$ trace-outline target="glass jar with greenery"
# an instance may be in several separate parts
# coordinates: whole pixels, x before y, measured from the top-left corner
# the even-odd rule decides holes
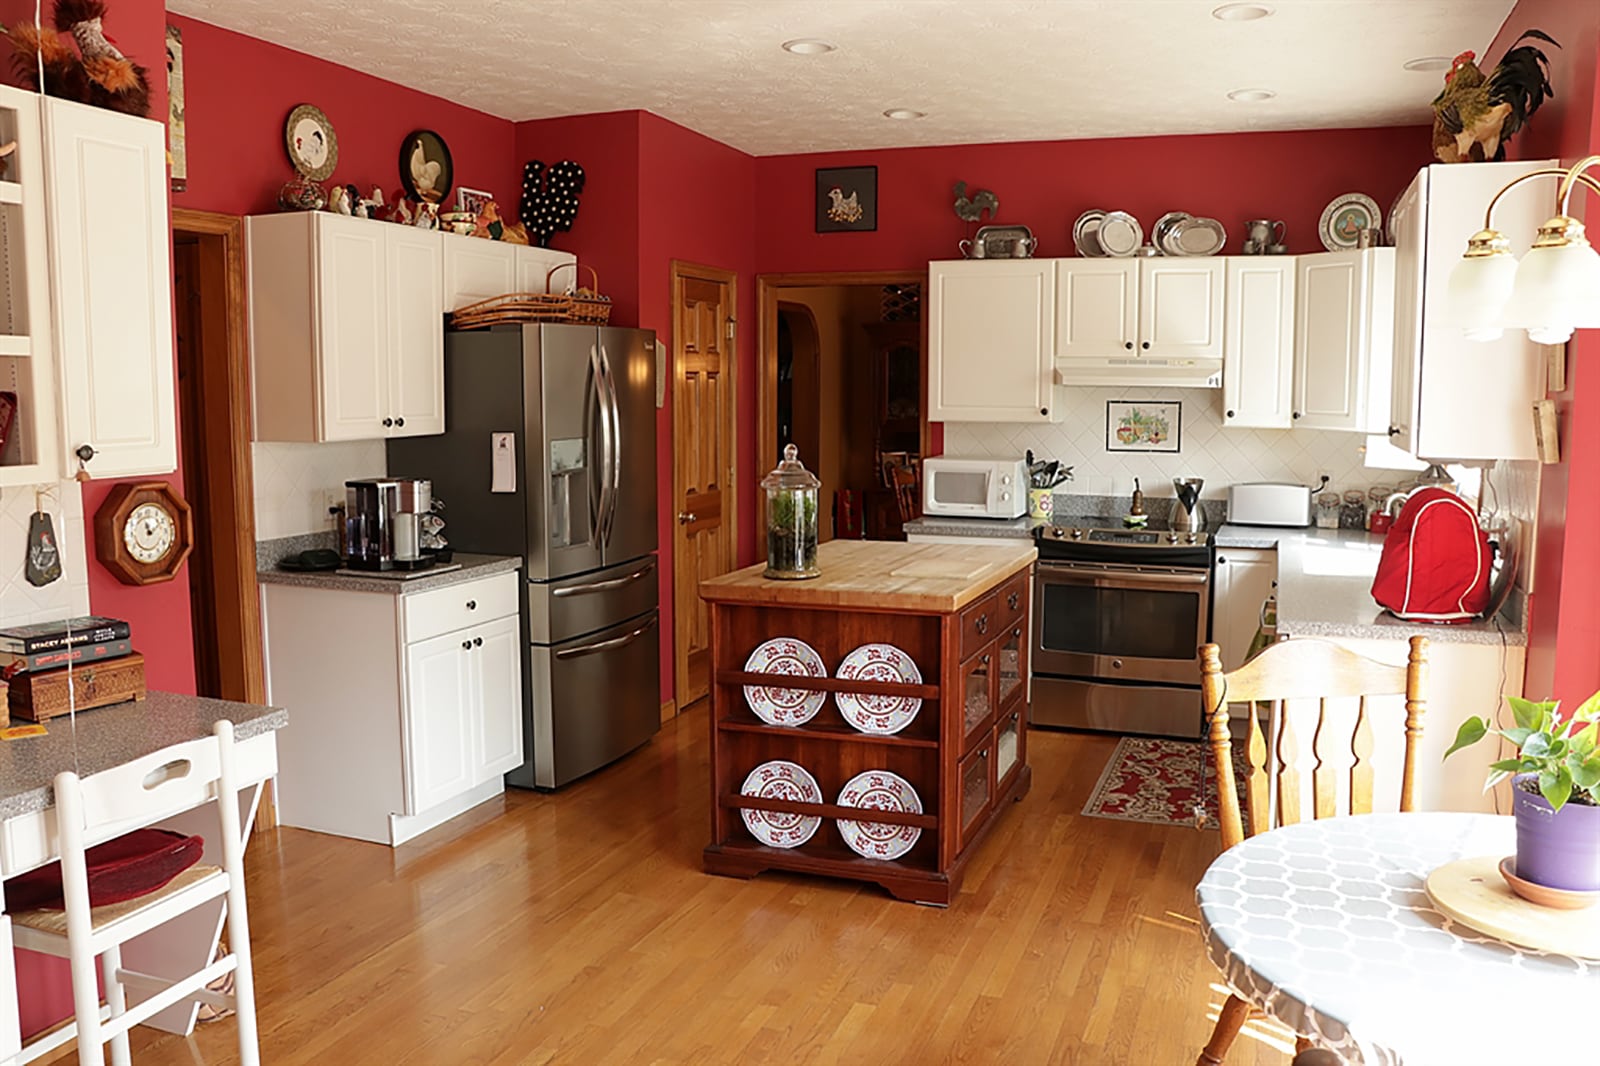
[[[763,576],[776,579],[803,579],[818,576],[820,572],[817,563],[818,529],[818,491],[822,482],[799,462],[796,445],[785,445],[783,460],[761,483],[766,493],[767,537],[767,567]]]

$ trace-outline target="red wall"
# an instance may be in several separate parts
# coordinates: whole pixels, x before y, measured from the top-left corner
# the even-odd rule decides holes
[[[1538,535],[1533,594],[1530,598],[1530,637],[1524,693],[1535,698],[1556,696],[1572,707],[1600,687],[1600,553],[1594,548],[1592,531],[1600,520],[1600,330],[1578,331],[1568,346],[1568,391],[1555,395],[1560,419],[1563,462],[1541,467]],[[1600,4],[1555,0],[1520,0],[1485,53],[1485,64],[1494,64],[1527,28],[1542,29],[1562,44],[1559,49],[1543,46],[1550,57],[1554,94],[1507,150],[1512,158],[1558,157],[1568,165],[1600,148]],[[1600,200],[1579,190],[1573,197],[1573,214],[1591,222],[1600,218]],[[1554,195],[1553,181],[1529,195]]]

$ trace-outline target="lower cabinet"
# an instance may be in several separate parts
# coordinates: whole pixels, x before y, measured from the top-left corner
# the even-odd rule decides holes
[[[523,762],[522,637],[517,601],[519,574],[508,572],[416,593],[336,589],[268,583],[263,588],[268,700],[290,709],[290,724],[280,735],[279,813],[282,824],[397,845],[504,790],[502,775]]]
[[[1277,552],[1272,549],[1249,549],[1219,548],[1216,553],[1213,584],[1212,641],[1219,645],[1223,670],[1230,671],[1242,665],[1262,620],[1263,604],[1274,591],[1277,574]]]

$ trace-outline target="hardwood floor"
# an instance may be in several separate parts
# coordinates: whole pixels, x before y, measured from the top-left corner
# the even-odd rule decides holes
[[[255,837],[248,858],[263,1059],[268,1064],[423,1066],[543,1063],[1061,1063],[1189,1066],[1224,998],[1194,925],[1193,886],[1219,847],[1218,833],[1087,818],[1079,813],[1114,745],[1113,739],[1038,731],[1031,736],[1034,790],[999,820],[952,907],[940,910],[893,901],[878,888],[774,873],[743,881],[705,875],[699,861],[709,831],[706,713],[703,705],[667,723],[655,741],[622,763],[552,796],[514,791],[397,850],[286,828]],[[136,1029],[134,1059],[141,1066],[238,1063],[233,1022],[201,1026],[189,1040]],[[1229,1066],[1287,1066],[1293,1039],[1252,1022],[1235,1046]]]

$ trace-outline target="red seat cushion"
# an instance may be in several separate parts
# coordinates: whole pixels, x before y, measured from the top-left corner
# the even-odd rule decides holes
[[[204,838],[158,829],[140,829],[87,849],[86,855],[90,900],[92,907],[127,901],[157,890],[200,860],[204,850]],[[4,888],[7,910],[20,911],[36,909],[64,910],[61,863],[55,862],[8,880]]]

